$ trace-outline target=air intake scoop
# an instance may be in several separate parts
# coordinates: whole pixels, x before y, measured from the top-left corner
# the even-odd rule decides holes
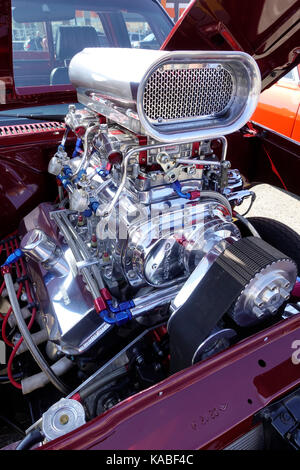
[[[173,52],[129,49],[99,48],[88,48],[79,53],[72,59],[69,70],[70,79],[77,91],[79,102],[134,132],[147,135],[161,142],[186,141],[194,141],[213,138],[231,133],[239,129],[249,120],[257,105],[261,84],[260,73],[255,61],[248,54],[240,52],[188,51]]]

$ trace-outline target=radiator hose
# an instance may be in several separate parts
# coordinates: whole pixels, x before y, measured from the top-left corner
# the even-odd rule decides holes
[[[16,448],[16,450],[30,450],[34,445],[39,443],[43,441],[44,437],[42,433],[37,429],[35,429],[26,435],[26,437],[20,442]]]

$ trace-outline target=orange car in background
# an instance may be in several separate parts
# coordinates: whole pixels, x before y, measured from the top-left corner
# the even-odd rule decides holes
[[[300,65],[289,72],[286,76],[281,79],[274,85],[262,93],[256,110],[251,120],[300,142]]]

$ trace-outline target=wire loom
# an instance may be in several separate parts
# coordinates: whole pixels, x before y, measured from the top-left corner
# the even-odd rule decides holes
[[[35,320],[37,311],[37,307],[33,297],[33,290],[27,274],[26,266],[22,258],[11,265],[10,270],[13,277],[14,283],[18,285],[17,292],[17,299],[22,302],[22,306],[26,307],[32,312],[30,320],[28,324],[28,329],[30,330]],[[13,312],[10,306],[8,311],[6,314],[0,313],[0,317],[2,322],[1,329],[1,333],[2,339],[8,347],[12,349],[7,365],[7,372],[8,378],[12,385],[21,391],[22,389],[21,385],[12,374],[13,366],[12,368],[14,358],[19,348],[23,341],[23,336],[15,344],[11,341],[7,332],[7,327],[9,318]],[[5,261],[12,252],[19,248],[19,242],[16,231],[0,242],[0,252],[1,264]],[[3,294],[5,287],[5,282],[3,281],[0,288],[0,294],[3,298]],[[21,299],[24,293],[26,300]]]

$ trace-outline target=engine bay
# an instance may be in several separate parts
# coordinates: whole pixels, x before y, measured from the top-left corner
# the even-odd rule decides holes
[[[37,442],[48,442],[73,430],[124,400],[173,374],[215,355],[257,332],[285,318],[286,308],[297,280],[297,264],[293,259],[263,239],[256,228],[235,209],[246,200],[252,207],[255,197],[238,169],[231,169],[226,136],[246,124],[256,105],[260,89],[259,72],[253,59],[244,53],[168,53],[159,51],[106,50],[87,49],[75,56],[70,65],[70,76],[84,110],[71,105],[65,119],[65,134],[47,169],[57,182],[58,196],[55,202],[41,203],[21,221],[18,232],[1,242],[7,257],[1,268],[5,281],[1,295],[7,298],[15,315],[6,315],[2,332],[9,325],[13,332],[9,341],[14,347],[8,366],[9,377],[24,396],[46,389],[49,405],[28,432],[38,431]],[[12,373],[12,362],[15,356],[24,361],[22,371]],[[69,134],[76,135],[76,147],[68,152],[66,144]],[[119,77],[120,60],[127,64],[128,71]],[[119,60],[117,71],[114,66],[116,56]]]

